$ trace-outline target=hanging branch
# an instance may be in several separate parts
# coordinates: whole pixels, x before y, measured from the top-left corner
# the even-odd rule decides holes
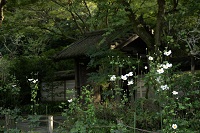
[[[74,13],[82,23],[85,27],[87,30],[88,28],[85,22],[78,13],[74,11]]]
[[[80,31],[82,35],[83,33],[84,35],[84,32],[80,25],[78,23],[76,19],[74,14],[72,13],[74,12],[70,12],[72,17],[73,17],[73,20]]]
[[[200,51],[198,46],[197,45],[199,42],[200,38],[199,33],[200,35],[200,31],[198,31],[192,30],[194,31],[190,31],[187,33],[187,37],[186,38],[182,38],[180,39],[187,43],[188,46],[190,50],[190,54],[194,56],[196,56],[200,54]]]
[[[6,47],[6,50],[12,54],[13,52],[7,47],[6,43],[6,39],[3,35],[5,42],[4,40],[4,44],[3,42],[5,49]]]
[[[84,31],[81,27],[77,21],[76,16],[79,18],[81,22],[84,22],[76,12],[74,12],[70,9],[68,8],[71,7],[72,6],[72,2],[70,0],[68,1],[68,5],[69,7],[66,7],[65,4],[57,2],[56,0],[51,0],[51,1],[60,6],[65,8],[71,15],[73,19],[74,22],[81,33],[82,34],[84,34]]]
[[[193,30],[186,32],[188,31],[183,30],[182,32],[184,33],[182,38],[182,36],[178,37],[181,38],[179,39],[187,43],[188,46],[190,51],[190,54],[195,57],[199,59],[200,53],[200,48],[198,44],[199,44],[200,38],[200,32],[199,28],[200,24],[200,20],[199,19],[196,25],[194,29],[193,27]]]
[[[83,2],[88,12],[90,18],[92,16],[89,8],[85,0],[83,0]]]
[[[0,5],[0,27],[2,24],[2,22],[4,18],[3,12],[3,8],[5,5],[7,1],[8,0],[1,0]]]

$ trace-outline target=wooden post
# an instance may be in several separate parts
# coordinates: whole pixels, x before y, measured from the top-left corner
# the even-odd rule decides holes
[[[81,89],[80,84],[80,72],[79,61],[77,57],[75,60],[75,89],[76,91],[75,96],[78,97],[80,96],[80,87]]]
[[[195,60],[194,56],[191,56],[191,71],[193,75],[195,71]]]
[[[142,81],[140,77],[139,82],[140,94],[140,98],[142,98],[143,97],[142,92],[142,87],[141,83]]]
[[[135,107],[134,114],[134,133],[136,133],[136,109]]]
[[[64,101],[66,101],[66,80],[64,80]]]
[[[6,129],[9,129],[9,123],[10,125],[9,121],[10,117],[9,115],[5,115],[5,123]]]
[[[48,133],[53,133],[53,116],[48,116]]]

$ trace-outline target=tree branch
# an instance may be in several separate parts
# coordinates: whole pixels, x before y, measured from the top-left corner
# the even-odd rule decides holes
[[[74,12],[74,13],[79,19],[87,30],[89,31],[87,26],[85,22],[77,12]],[[71,10],[71,12],[72,12],[72,11]],[[74,15],[74,17],[75,17],[75,16]],[[84,30],[84,32],[85,32],[85,31]]]
[[[173,4],[172,2],[173,6],[171,10],[170,8],[170,10],[165,13],[168,14],[174,13],[178,11],[177,7],[178,7],[179,0],[173,0]]]
[[[69,36],[64,35],[66,34],[61,34],[54,31],[54,30],[44,27],[38,26],[40,29],[45,30],[46,30],[60,36],[63,36],[69,39],[76,40],[78,40],[76,38]]]
[[[83,1],[83,2],[88,12],[89,16],[90,17],[91,17],[91,13],[88,6],[87,5],[86,1],[84,0]]]
[[[76,19],[74,14],[72,13],[74,12],[70,12],[72,17],[73,17],[73,20],[77,26],[83,36],[84,32],[80,25],[78,23]]]
[[[82,35],[83,33],[84,35],[84,31],[78,23],[76,19],[76,15],[75,17],[76,14],[77,16],[81,21],[81,22],[85,22],[80,18],[80,16],[75,13],[75,14],[70,10],[66,7],[63,5],[65,4],[62,4],[54,0],[51,0],[51,1],[60,6],[63,7],[70,13],[73,19],[73,20],[80,31]],[[71,1],[68,1],[69,6],[73,5],[72,4]],[[84,23],[82,24],[86,25]]]

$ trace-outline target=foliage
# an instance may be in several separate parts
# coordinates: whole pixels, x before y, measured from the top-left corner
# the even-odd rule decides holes
[[[39,121],[41,117],[40,115],[35,114],[33,115],[28,115],[28,118],[27,119],[29,123],[29,125],[32,131],[35,127],[39,127],[40,122]]]
[[[90,128],[96,123],[96,119],[94,113],[94,106],[93,102],[91,98],[91,93],[85,86],[83,89],[82,97],[81,95],[80,99],[72,99],[68,100],[69,104],[69,109],[67,109],[63,112],[63,116],[66,117],[66,120],[62,126],[63,126],[61,129],[65,128],[64,129],[65,131],[74,132],[90,132]],[[83,105],[79,104],[82,102],[83,102]],[[76,116],[78,117],[75,117]]]
[[[1,102],[0,103],[1,107],[9,108],[13,108],[19,105],[20,101],[19,95],[20,89],[20,88],[15,78],[16,77],[12,77],[12,76],[8,79],[6,80],[8,81],[1,82],[0,91]]]
[[[0,106],[6,108],[14,108],[19,105],[20,101],[19,97],[20,89],[19,83],[15,76],[11,75],[10,75],[9,71],[10,61],[9,61],[5,58],[1,58],[0,61],[0,75],[1,73],[0,82]]]
[[[4,108],[0,107],[0,115],[6,116],[5,117],[5,121],[3,126],[1,128],[1,124],[0,127],[0,131],[8,132],[12,132],[16,131],[20,132],[16,129],[12,129],[12,126],[17,123],[15,123],[15,122],[21,119],[20,115],[19,115],[21,111],[20,110],[19,108],[10,109],[8,108]]]
[[[137,99],[134,104],[124,101],[126,99],[121,99],[120,102],[116,101],[105,101],[100,104],[93,102],[93,92],[92,88],[88,86],[82,88],[83,91],[81,97],[77,99],[69,99],[66,105],[69,107],[62,106],[64,110],[63,115],[66,119],[64,123],[60,124],[58,131],[61,132],[106,132],[125,132],[129,133],[134,132],[134,129],[141,131],[157,131],[161,130],[164,132],[176,132],[180,133],[187,132],[191,132],[196,133],[199,128],[199,108],[200,108],[198,99],[199,95],[199,81],[200,75],[198,71],[194,74],[189,72],[187,73],[175,73],[171,67],[170,62],[167,66],[167,57],[166,60],[161,60],[164,62],[159,63],[152,57],[148,56],[150,62],[150,72],[146,76],[147,80],[146,81],[147,86],[154,92],[154,96],[148,99],[145,98]],[[172,53],[166,49],[162,56],[168,56]],[[34,121],[38,121],[36,116],[30,119]],[[134,128],[133,124],[136,124],[136,128]],[[120,60],[114,60],[115,62]],[[164,71],[161,71],[162,67]],[[161,86],[166,85],[168,86]]]
[[[199,91],[199,74],[198,72],[195,74],[188,73],[182,74],[175,74],[174,77],[174,84],[173,88],[175,88],[180,94],[175,98],[177,98],[176,105],[177,114],[176,117],[177,120],[180,124],[180,128],[184,128],[182,129],[187,130],[187,127],[190,128],[191,133],[192,131],[195,132],[199,127],[198,121],[200,118],[198,114],[200,112],[198,111],[200,107],[198,103],[200,103],[199,102],[198,98],[200,94]]]
[[[64,111],[63,115],[66,119],[64,123],[60,125],[59,132],[84,132],[82,133],[89,132],[122,132],[126,133],[124,132],[130,133],[134,131],[134,126],[133,128],[135,116],[134,114],[135,110],[134,106],[131,106],[128,104],[125,105],[123,102],[118,103],[116,102],[109,102],[107,105],[105,102],[101,104],[93,104],[92,91],[88,90],[84,90],[83,94],[88,93],[78,100],[79,99],[68,100],[69,102],[69,108]],[[158,125],[157,124],[155,125],[156,122],[159,123],[159,116],[155,113],[151,112],[150,108],[146,107],[144,112],[144,108],[141,105],[141,101],[138,101],[136,109],[137,111],[137,129],[141,128],[140,130],[143,128],[151,130],[153,129],[155,131],[159,129]],[[143,100],[143,104],[149,100],[144,101]],[[148,106],[149,102],[145,104]],[[144,118],[145,111],[146,113],[145,117]],[[154,116],[158,116],[157,118]]]
[[[136,0],[132,1],[122,0],[78,0],[74,1],[70,0],[66,1],[62,0],[51,0],[47,2],[43,0],[10,0],[4,7],[4,14],[5,18],[0,28],[1,35],[0,40],[1,45],[0,50],[4,57],[0,59],[0,68],[1,82],[0,86],[1,104],[6,110],[14,107],[26,99],[31,99],[31,88],[26,80],[32,77],[31,73],[38,73],[38,81],[46,80],[51,82],[54,79],[53,74],[55,70],[62,70],[66,68],[73,69],[72,65],[63,65],[71,62],[54,63],[50,57],[65,46],[70,44],[86,32],[91,31],[105,29],[111,29],[129,24],[133,27],[134,32],[139,35],[149,48],[149,53],[157,56],[153,56],[155,60],[150,62],[149,72],[146,76],[146,86],[155,93],[155,98],[149,99],[140,99],[134,103],[124,102],[124,99],[118,103],[112,102],[108,100],[97,106],[92,102],[91,93],[86,90],[85,97],[78,99],[74,99],[69,104],[69,108],[63,113],[68,118],[62,128],[76,132],[90,132],[94,131],[99,132],[133,132],[131,125],[135,124],[137,118],[136,127],[155,131],[162,130],[165,132],[195,132],[200,128],[198,123],[200,118],[199,113],[199,74],[192,74],[174,73],[172,68],[165,70],[161,68],[166,67],[168,57],[163,59],[163,54],[158,50],[165,50],[166,46],[174,51],[173,57],[186,56],[195,52],[199,52],[199,9],[200,5],[199,1],[189,0],[173,0],[169,1],[163,0],[153,0],[149,1],[143,0]],[[104,49],[99,49],[100,53],[96,51],[90,55],[91,61],[89,66],[95,68],[99,67],[99,71],[95,73],[91,73],[89,81],[102,86],[104,90],[109,90],[108,86],[113,84],[108,80],[108,75],[117,77],[117,82],[114,86],[121,89],[119,76],[133,70],[141,70],[135,65],[144,66],[139,60],[128,62],[129,58],[118,52],[113,53]],[[35,86],[36,88],[32,93],[32,100],[36,105],[37,91],[39,86]],[[112,91],[104,91],[105,96],[113,96]],[[122,70],[122,66],[130,67],[119,74],[116,70]],[[191,40],[196,41],[191,46]],[[172,127],[175,123],[178,127]],[[147,106],[151,104],[154,108]],[[16,85],[13,89],[13,85]]]
[[[153,57],[151,61],[150,59],[150,69],[151,67],[150,73],[147,74],[147,83],[154,91],[155,95],[155,99],[158,103],[159,107],[159,111],[158,111],[160,119],[161,125],[161,130],[165,132],[196,132],[198,127],[196,120],[198,121],[199,117],[197,114],[197,118],[196,116],[196,112],[198,113],[199,105],[197,108],[193,106],[193,103],[198,103],[198,101],[195,97],[199,95],[199,92],[197,88],[199,88],[199,84],[198,79],[200,77],[196,77],[196,75],[189,73],[181,74],[177,74],[170,70],[172,65],[170,65],[166,61],[161,59],[163,62],[159,63],[158,59],[153,61]],[[164,56],[169,56],[171,54],[170,50],[164,52]],[[195,119],[195,120],[191,117],[189,116],[194,115]],[[169,67],[166,67],[167,63]],[[156,58],[159,59],[161,58]]]
[[[28,79],[29,83],[30,81],[31,91],[31,104],[32,102],[31,108],[32,114],[37,115],[38,107],[39,106],[38,101],[39,101],[38,94],[39,89],[38,86],[38,79]],[[37,74],[36,75],[37,77]]]
[[[143,65],[142,60],[140,60],[138,56],[137,58],[129,56],[124,53],[119,51],[120,50],[110,50],[100,45],[100,47],[97,51],[92,49],[92,50],[88,52],[88,54],[90,57],[90,61],[88,65],[88,69],[95,69],[96,71],[88,74],[89,78],[88,79],[88,83],[92,83],[90,84],[94,87],[100,87],[102,91],[102,101],[107,100],[112,97],[113,98],[114,97],[113,94],[116,93],[117,88],[119,88],[125,85],[127,83],[124,81],[108,82],[108,76],[110,76],[115,75],[120,77],[121,75],[126,73],[133,72],[135,77],[136,69],[136,68],[140,69],[142,66]]]

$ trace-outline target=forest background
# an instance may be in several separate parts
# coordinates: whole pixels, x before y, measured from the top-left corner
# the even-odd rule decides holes
[[[4,90],[5,85],[14,80],[18,82],[19,89],[21,99],[15,103],[4,103],[4,108],[9,108],[18,104],[26,104],[30,101],[23,102],[27,95],[31,96],[31,89],[27,79],[37,76],[39,81],[52,80],[52,76],[56,71],[69,70],[73,69],[72,60],[67,60],[56,62],[51,59],[54,55],[68,45],[82,37],[85,33],[104,29],[111,30],[123,26],[128,25],[132,27],[134,32],[146,43],[149,53],[156,59],[160,54],[159,50],[164,50],[166,47],[172,50],[174,57],[184,56],[191,57],[191,62],[199,59],[200,21],[200,2],[196,0],[113,0],[31,0],[1,0],[0,7],[0,53],[1,51],[0,60],[1,88]],[[191,71],[194,72],[193,62],[192,64]]]

